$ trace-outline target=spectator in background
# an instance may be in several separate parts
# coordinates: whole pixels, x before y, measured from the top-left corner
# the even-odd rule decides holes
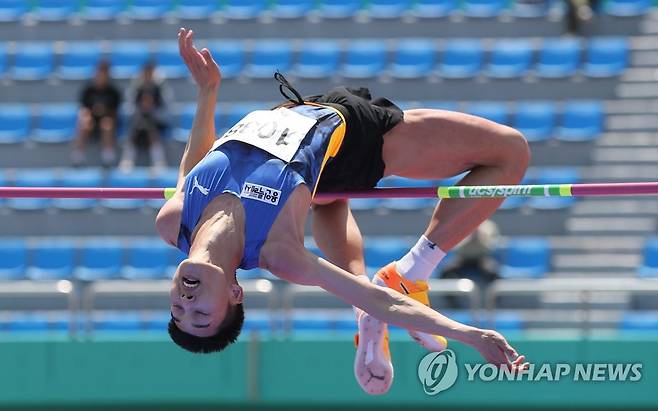
[[[132,81],[127,93],[127,100],[132,106],[132,115],[128,137],[125,144],[121,161],[119,167],[127,171],[134,167],[138,148],[144,148],[148,147],[153,167],[158,168],[166,167],[166,157],[164,147],[162,143],[162,135],[168,127],[168,108],[172,99],[172,93],[162,77],[158,76],[153,63],[149,62],[144,66],[140,75]]]
[[[73,144],[71,159],[74,166],[81,166],[85,161],[85,148],[90,136],[100,135],[102,147],[101,158],[104,166],[112,166],[116,160],[116,136],[118,121],[118,112],[121,101],[121,95],[117,88],[112,84],[110,74],[110,65],[106,62],[101,62],[98,66],[94,77],[83,89],[80,95],[80,108],[78,116],[78,132]]]

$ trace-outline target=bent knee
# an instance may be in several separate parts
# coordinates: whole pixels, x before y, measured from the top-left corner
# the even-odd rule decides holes
[[[522,179],[529,165],[531,157],[531,153],[529,145],[527,141],[521,132],[513,128],[505,126],[501,133],[500,140],[501,158],[502,164],[509,173],[509,177],[517,182]]]

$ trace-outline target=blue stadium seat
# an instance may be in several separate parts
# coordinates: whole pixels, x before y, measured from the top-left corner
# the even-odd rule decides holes
[[[31,134],[31,140],[40,143],[61,143],[71,141],[74,137],[76,127],[78,107],[71,104],[53,104],[51,105],[41,105],[39,114],[36,117],[35,126]]]
[[[418,210],[433,207],[437,204],[435,198],[399,198],[397,199],[385,199],[381,200],[381,206],[389,209],[398,210]],[[431,180],[418,180],[395,176],[391,176],[383,179],[377,184],[377,187],[433,187],[437,185],[435,181]]]
[[[604,3],[603,8],[605,12],[610,15],[622,17],[635,16],[639,16],[648,13],[652,6],[652,2],[649,0],[609,0]]]
[[[62,54],[61,61],[57,68],[55,73],[60,79],[69,80],[83,80],[91,78],[93,76],[101,56],[100,47],[100,43],[92,41],[86,42],[80,41],[78,42],[67,42],[64,50]]]
[[[243,331],[257,331],[261,333],[271,331],[273,326],[273,319],[270,311],[260,311],[252,310],[249,316],[246,317],[244,322]]]
[[[207,45],[208,49],[212,52],[214,59],[220,64],[221,68],[222,78],[232,78],[238,76],[243,70],[245,63],[245,58],[244,43],[237,41],[215,41],[217,42],[212,42]]]
[[[101,170],[96,168],[91,168],[79,169],[68,169],[61,172],[57,184],[66,187],[99,187],[103,186],[103,178]],[[98,200],[94,199],[53,199],[53,206],[59,209],[68,210],[81,210],[90,209],[94,207],[98,204]]]
[[[363,4],[362,0],[322,0],[321,5],[319,9],[321,17],[329,19],[341,19],[354,17],[362,8]]]
[[[393,77],[400,78],[419,78],[428,75],[434,68],[437,52],[435,42],[428,40],[401,40],[397,44],[393,61],[390,67],[390,73]]]
[[[53,69],[54,51],[52,43],[27,42],[25,43],[17,43],[16,51],[14,55],[13,64],[9,72],[11,77],[15,80],[44,80],[49,76]]]
[[[345,53],[345,60],[340,70],[341,75],[348,78],[363,78],[376,77],[385,68],[387,57],[387,50],[385,41],[369,40],[351,42],[348,46]]]
[[[240,20],[251,19],[255,19],[268,9],[268,0],[226,0],[224,8],[222,10],[222,14],[229,19],[236,19]]]
[[[295,75],[302,78],[325,78],[330,77],[337,72],[341,53],[341,49],[338,42],[329,40],[310,40],[303,43],[300,50],[298,60],[293,69]]]
[[[140,187],[148,187],[150,184],[150,175],[147,169],[140,168],[138,169],[134,169],[129,172],[125,172],[120,170],[113,170],[108,174],[107,181],[107,185],[110,187],[121,187],[125,188]],[[135,209],[145,206],[145,201],[140,199],[105,199],[101,201],[101,206],[112,209]]]
[[[131,0],[131,5],[128,10],[128,14],[132,20],[158,20],[164,18],[166,14],[172,11],[174,6],[173,0]]]
[[[178,0],[178,7],[176,10],[176,14],[178,18],[186,20],[203,20],[216,13],[219,9],[219,5],[217,1],[199,0]]]
[[[196,105],[192,104],[184,106],[180,108],[177,115],[177,119],[175,123],[174,127],[172,131],[172,138],[177,141],[184,143],[187,143],[189,136],[190,131],[192,127],[194,117],[196,109]]]
[[[81,248],[80,253],[80,261],[74,271],[74,277],[80,280],[89,281],[118,278],[120,270],[123,264],[123,246],[120,241],[108,239],[86,242]]]
[[[500,330],[505,332],[516,331],[523,331],[523,320],[520,314],[516,312],[507,312],[503,313],[497,312],[493,317],[493,323],[489,322],[486,326],[493,329]]]
[[[439,71],[440,75],[447,78],[468,78],[476,76],[480,71],[484,54],[480,40],[451,40],[446,43],[443,53]]]
[[[529,69],[532,62],[533,53],[532,44],[528,41],[520,41],[502,40],[495,43],[490,53],[489,62],[487,68],[487,76],[495,78],[509,78],[520,77],[526,74]]]
[[[23,332],[32,334],[36,332],[37,334],[58,332],[65,333],[69,330],[70,317],[70,313],[66,312],[60,312],[33,311],[29,312],[13,312],[6,322],[6,331],[13,334]]]
[[[550,250],[548,241],[543,238],[537,237],[518,237],[509,240],[503,254],[503,261],[500,271],[501,278],[539,278],[545,276],[549,269],[550,261]]]
[[[114,78],[119,79],[131,79],[140,71],[144,64],[148,61],[150,56],[145,43],[135,41],[133,42],[128,41],[124,42],[113,42],[110,57],[111,73]]]
[[[30,111],[27,105],[18,105],[2,104],[0,107],[0,144],[7,143],[7,144],[19,143],[25,141],[29,133],[30,127]]]
[[[153,186],[161,188],[172,188],[176,187],[178,178],[179,170],[172,167],[159,170],[157,172],[153,177]],[[152,208],[159,209],[163,206],[166,201],[165,199],[156,199],[152,200],[147,200],[147,205]]]
[[[0,44],[0,78],[4,77],[6,69],[7,69],[7,45],[5,44]]]
[[[413,244],[407,239],[392,237],[367,237],[364,242],[364,254],[366,266],[369,267],[371,272],[373,272],[391,262],[398,259],[407,253]]]
[[[284,19],[292,19],[305,17],[307,14],[315,9],[316,4],[315,0],[276,0],[272,8],[272,14],[275,18]]]
[[[280,41],[276,40],[268,41],[255,41],[250,60],[244,72],[246,76],[254,78],[272,78],[273,74],[278,70],[282,72],[287,72],[291,66],[292,54],[292,49],[290,41]]]
[[[539,169],[537,173],[530,179],[532,184],[563,184],[578,183],[581,178],[578,170],[571,167],[551,167]],[[563,209],[569,207],[575,203],[577,199],[574,197],[532,197],[528,203],[531,208],[545,210],[554,210]]]
[[[558,132],[556,136],[560,141],[588,141],[593,140],[599,137],[603,130],[604,124],[604,111],[603,104],[599,101],[577,101],[573,102],[568,102],[563,106],[562,115]]]
[[[39,0],[32,12],[36,19],[42,21],[62,21],[70,19],[77,11],[79,3],[75,0]]]
[[[183,260],[187,258],[187,255],[178,249],[179,248],[169,247],[167,265],[169,270],[165,274],[166,277],[172,277],[175,271],[178,266]]]
[[[452,111],[459,111],[459,104],[454,102],[440,101],[423,101],[418,108],[426,108],[443,110]]]
[[[154,60],[157,67],[157,71],[167,78],[183,78],[188,75],[188,71],[183,60],[180,56],[178,50],[178,43],[173,41],[168,41],[164,42],[160,42],[156,51],[155,54]]]
[[[24,0],[0,0],[0,22],[6,22],[19,21],[24,15],[28,11],[29,3]]]
[[[412,15],[419,18],[437,18],[449,16],[458,8],[458,2],[455,0],[417,0],[412,10]]]
[[[74,243],[68,240],[60,239],[44,239],[39,241],[30,248],[30,265],[27,270],[27,277],[34,280],[49,280],[70,278],[75,264],[76,247]]]
[[[502,102],[478,102],[476,103],[470,103],[467,107],[467,113],[490,120],[500,124],[509,125],[509,111],[506,103]]]
[[[513,1],[509,11],[511,15],[517,18],[534,18],[547,17],[551,10],[553,3],[552,1],[545,0],[543,1]]]
[[[522,133],[528,141],[532,142],[545,141],[551,137],[556,124],[556,111],[555,104],[549,101],[541,102],[538,101],[534,102],[521,102],[516,105],[514,127]]]
[[[139,331],[145,329],[140,316],[137,312],[125,311],[117,311],[109,312],[94,312],[92,315],[92,330],[99,332],[112,332]]]
[[[536,72],[538,76],[548,78],[561,78],[573,75],[580,67],[582,49],[580,40],[573,38],[562,38],[560,39],[548,39],[543,41],[539,51],[538,62],[536,66]]]
[[[240,103],[230,105],[223,115],[221,117],[221,121],[218,122],[219,126],[218,129],[223,132],[227,130],[236,124],[249,113],[252,111],[267,108],[263,105],[258,103]]]
[[[16,172],[13,185],[21,187],[50,187],[54,186],[55,178],[53,169],[21,169]],[[52,200],[43,198],[13,198],[7,200],[7,206],[13,209],[28,211],[41,210],[48,207],[52,204]]]
[[[368,14],[371,18],[388,19],[393,19],[400,18],[408,12],[412,7],[413,2],[410,0],[369,0],[367,10]]]
[[[28,260],[27,247],[25,241],[19,238],[2,238],[0,241],[0,280],[16,280],[24,278]]]
[[[597,78],[618,76],[622,74],[628,65],[629,55],[628,39],[621,37],[601,37],[599,38],[593,38],[589,40],[584,68],[585,75]]]
[[[86,0],[82,14],[85,19],[92,21],[108,21],[116,19],[122,12],[124,12],[127,6],[127,1],[121,0]]]
[[[151,240],[137,241],[126,246],[127,250],[127,264],[122,268],[121,275],[127,279],[155,279],[166,278],[172,274],[168,272],[170,246],[159,240]]]
[[[637,274],[641,277],[647,277],[649,278],[658,277],[658,237],[651,237],[646,240],[643,249],[643,260],[642,265],[638,267]]]
[[[382,207],[383,200],[374,198],[370,199],[350,199],[349,204],[351,209],[357,211],[367,211],[374,210],[378,208]]]
[[[465,16],[475,18],[491,18],[496,17],[506,8],[507,2],[504,0],[465,0],[462,7],[462,10]]]
[[[625,331],[642,332],[640,331],[654,332],[658,331],[658,315],[654,312],[638,312],[628,311],[623,313],[618,326],[621,331]]]

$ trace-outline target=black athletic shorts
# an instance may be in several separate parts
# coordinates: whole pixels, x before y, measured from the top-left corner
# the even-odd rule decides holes
[[[328,162],[323,171],[317,188],[318,192],[359,190],[373,188],[383,176],[384,170],[384,163],[382,157],[383,135],[403,120],[403,111],[389,100],[384,98],[372,99],[370,92],[367,88],[357,88],[338,87],[321,96],[308,97],[304,100],[320,103],[327,103],[339,109],[346,116],[346,133],[342,144],[336,156]]]

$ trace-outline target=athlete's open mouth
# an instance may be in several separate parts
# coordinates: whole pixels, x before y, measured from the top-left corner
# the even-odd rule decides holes
[[[182,281],[184,286],[188,288],[193,288],[197,287],[200,283],[200,281],[198,280],[191,279],[184,277],[183,277]]]

